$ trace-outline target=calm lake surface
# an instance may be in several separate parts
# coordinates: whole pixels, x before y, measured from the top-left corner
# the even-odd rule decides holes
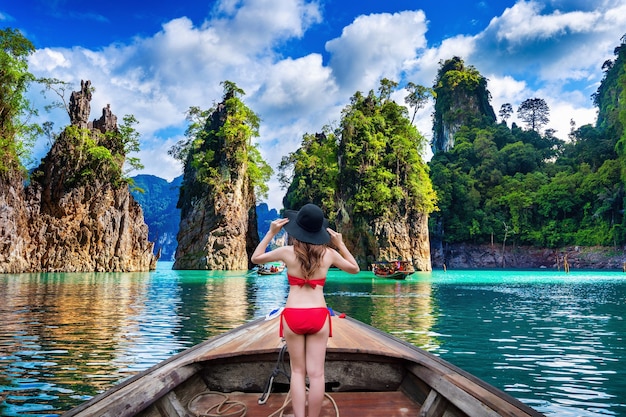
[[[325,288],[328,306],[434,353],[516,397],[549,416],[626,416],[626,275],[622,272],[574,271],[491,271],[438,271],[414,274],[404,282],[376,278],[369,272],[352,275],[332,271]],[[172,271],[170,263],[159,262],[157,270],[149,273],[65,273],[0,275],[0,416],[56,416],[140,371],[211,336],[233,328],[283,305],[288,291],[286,276],[259,276],[242,272]]]

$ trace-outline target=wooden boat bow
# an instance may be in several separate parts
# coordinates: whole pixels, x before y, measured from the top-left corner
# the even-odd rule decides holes
[[[487,416],[526,417],[540,417],[542,414],[509,395],[442,359],[377,329],[349,317],[332,316],[333,336],[328,342],[325,373],[327,389],[337,403],[342,415],[365,417],[384,415],[388,417],[414,415],[433,417],[483,417]],[[82,405],[66,413],[63,417],[108,416],[115,417],[138,416],[146,417],[185,416],[191,415],[186,405],[200,393],[206,390],[228,393],[233,399],[247,404],[247,417],[266,417],[288,390],[288,381],[281,382],[265,407],[256,403],[275,365],[279,352],[284,343],[278,336],[278,319],[267,320],[257,319],[193,347],[137,375]]]

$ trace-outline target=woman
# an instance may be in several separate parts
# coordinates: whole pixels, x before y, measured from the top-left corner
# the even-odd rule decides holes
[[[324,299],[323,288],[328,270],[332,265],[354,275],[359,272],[358,264],[343,242],[342,235],[327,227],[328,223],[319,207],[313,204],[307,204],[298,211],[286,210],[286,218],[273,221],[268,232],[256,248],[251,259],[255,264],[263,264],[268,262],[283,261],[287,269],[290,288],[286,304],[280,319],[281,336],[285,338],[289,352],[291,369],[291,396],[295,417],[305,417],[306,392],[305,377],[309,377],[308,417],[319,417],[325,392],[324,366],[327,341],[332,332],[329,312]],[[285,229],[294,244],[285,246],[266,252],[267,246],[281,228]],[[330,242],[337,250],[325,245]]]

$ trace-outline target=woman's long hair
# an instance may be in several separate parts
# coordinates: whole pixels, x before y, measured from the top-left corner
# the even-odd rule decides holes
[[[321,277],[312,277],[312,275],[320,266],[326,249],[326,245],[318,245],[302,242],[294,238],[292,241],[296,258],[300,261],[302,270],[304,274],[304,279],[317,278],[323,278]]]

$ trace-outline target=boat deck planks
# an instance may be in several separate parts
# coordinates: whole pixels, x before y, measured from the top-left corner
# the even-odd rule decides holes
[[[243,352],[247,354],[272,353],[281,347],[283,343],[279,335],[279,323],[278,319],[266,320],[255,325],[247,326],[243,338],[240,332],[236,337],[226,337],[210,349],[194,358],[197,361],[203,361],[208,359],[223,358],[238,356]]]
[[[328,351],[377,354],[402,358],[410,358],[414,356],[409,348],[400,344],[390,344],[388,340],[381,339],[375,332],[367,331],[360,327],[350,326],[345,319],[333,315],[332,320],[333,335],[328,342]],[[282,346],[283,342],[279,336],[279,318],[262,322],[248,328],[246,337],[239,337],[226,340],[205,353],[197,356],[196,360],[201,361],[209,359],[222,358],[239,355],[243,352],[250,354],[271,353]]]
[[[401,392],[381,392],[377,393],[367,392],[344,392],[340,393],[329,393],[337,405],[340,415],[366,417],[394,417],[417,416],[420,410],[418,405]],[[239,393],[231,393],[227,395],[229,401],[238,401],[244,403],[247,408],[246,417],[266,417],[283,406],[287,394],[277,393],[271,395],[263,406],[258,404],[259,394]],[[331,400],[325,396],[320,417],[336,417],[336,412]],[[294,414],[290,403],[284,410],[285,417]],[[209,408],[214,402],[209,399],[206,403],[205,409]],[[201,401],[196,403],[198,411],[203,410]]]
[[[332,320],[333,332],[333,337],[329,339],[328,346],[328,350],[356,353],[362,352],[367,353],[385,355],[390,355],[396,357],[411,357],[412,355],[405,354],[401,345],[396,346],[388,343],[388,341],[377,337],[375,333],[348,324],[348,319],[342,319],[334,316]]]

